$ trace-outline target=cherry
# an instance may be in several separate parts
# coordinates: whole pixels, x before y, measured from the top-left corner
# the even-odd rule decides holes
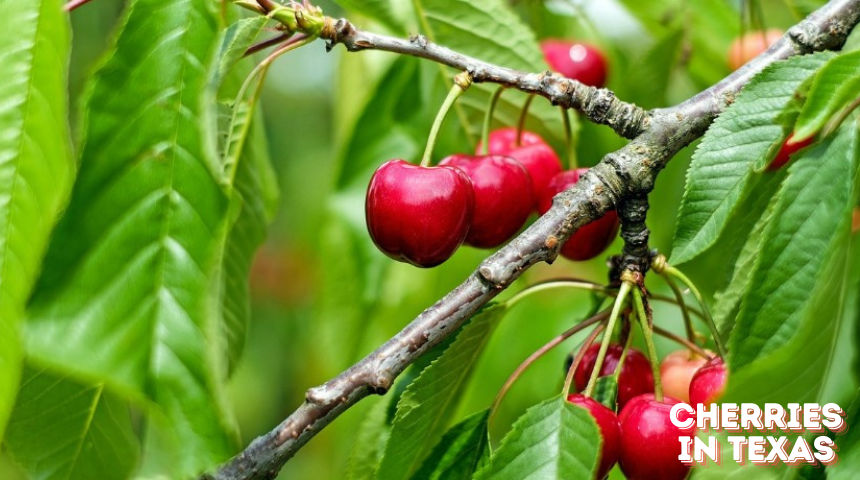
[[[534,201],[531,179],[526,169],[513,158],[499,155],[475,156],[464,154],[455,154],[442,160],[439,164],[459,168],[471,179],[475,197],[475,210],[466,240],[467,244],[480,248],[493,248],[507,241],[523,226],[531,211]]]
[[[785,141],[776,156],[768,166],[767,169],[771,171],[777,170],[787,164],[791,155],[813,143],[814,137],[807,138],[798,142],[793,142],[793,133]]]
[[[583,407],[588,410],[598,427],[603,440],[597,478],[600,479],[605,478],[608,473],[617,462],[620,455],[621,443],[621,434],[617,416],[614,412],[602,404],[593,399],[581,394],[570,394],[567,399],[570,403]]]
[[[619,408],[623,408],[631,399],[641,394],[653,392],[654,388],[653,374],[648,359],[638,350],[631,348],[628,352],[618,380],[618,393],[617,397]],[[593,344],[586,351],[574,374],[574,379],[577,390],[582,391],[587,385],[596,362],[600,344]],[[611,344],[607,351],[599,376],[613,375],[619,361],[624,348],[618,344]]]
[[[689,392],[690,404],[694,406],[700,403],[707,405],[716,401],[722,394],[725,388],[727,376],[727,371],[723,359],[719,357],[715,357],[696,372],[692,379]]]
[[[661,402],[656,400],[653,394],[645,394],[633,398],[622,410],[619,416],[619,423],[622,434],[620,464],[621,469],[628,479],[659,479],[663,480],[684,479],[690,468],[679,460],[680,447],[679,436],[694,435],[695,427],[681,430],[670,421],[670,408],[679,401],[668,396]],[[679,419],[685,420],[683,413]]]
[[[488,154],[504,155],[512,157],[525,167],[531,177],[535,201],[535,207],[537,199],[546,188],[552,177],[562,170],[561,162],[555,152],[539,135],[523,130],[520,145],[517,144],[517,129],[512,127],[493,130],[489,135],[488,142]],[[476,151],[480,153],[483,146],[479,143]]]
[[[474,194],[470,179],[462,170],[448,166],[424,167],[411,164],[403,160],[391,160],[380,166],[371,179],[366,198],[366,222],[371,238],[380,250],[391,258],[421,267],[431,267],[440,264],[449,258],[463,242],[468,232],[474,209]]]
[[[783,33],[780,29],[770,29],[765,32],[759,31],[751,31],[735,39],[730,46],[728,54],[728,65],[732,70],[736,70],[765,51],[774,43],[782,37]]]
[[[708,359],[688,350],[678,350],[667,355],[661,363],[661,380],[664,393],[683,402],[689,403],[689,393],[691,380],[697,371],[708,362]]]
[[[616,237],[619,227],[619,220],[616,212],[613,210],[608,212],[602,217],[582,227],[576,232],[571,237],[561,249],[561,254],[568,259],[579,261],[587,260],[595,257],[605,250]],[[540,196],[538,202],[538,212],[543,215],[551,208],[553,197],[557,194],[568,189],[577,183],[579,179],[588,169],[583,167],[578,169],[561,172],[554,176]]]
[[[586,85],[602,88],[605,84],[607,73],[607,62],[600,50],[591,45],[561,40],[545,40],[540,44],[546,61],[553,70],[571,79],[577,80]]]

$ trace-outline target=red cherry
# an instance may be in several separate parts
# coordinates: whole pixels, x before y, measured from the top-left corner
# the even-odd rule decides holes
[[[728,54],[728,64],[731,70],[736,70],[769,48],[774,43],[782,37],[783,33],[780,29],[770,29],[765,32],[759,31],[753,31],[746,34],[735,39],[730,46]]]
[[[623,408],[632,398],[642,394],[653,392],[654,388],[653,374],[648,359],[638,350],[631,348],[628,352],[619,377],[617,397],[619,408]],[[593,344],[586,351],[574,374],[575,383],[577,390],[582,391],[587,385],[596,362],[600,344]],[[611,344],[607,351],[599,376],[613,375],[624,348],[620,344]]]
[[[593,399],[580,394],[570,394],[567,399],[571,403],[586,408],[596,423],[600,431],[601,436],[603,440],[597,478],[601,479],[605,477],[617,462],[620,455],[621,443],[621,434],[617,417],[614,412],[602,404]]]
[[[530,214],[534,201],[531,179],[526,169],[513,158],[499,155],[475,156],[464,154],[455,154],[442,160],[439,164],[458,168],[465,172],[472,182],[475,198],[475,209],[470,228],[466,239],[466,243],[479,248],[492,248],[500,245],[511,238],[524,224]]]
[[[708,405],[717,401],[724,391],[727,377],[727,371],[723,359],[719,357],[715,357],[696,372],[692,379],[689,392],[690,404],[694,406],[700,403]]]
[[[541,44],[545,59],[551,69],[567,77],[578,81],[586,85],[602,88],[605,84],[607,73],[607,62],[601,51],[592,45],[561,40],[545,40]]]
[[[424,167],[411,164],[403,160],[391,160],[380,166],[371,179],[366,198],[366,222],[371,238],[380,250],[391,258],[421,267],[431,267],[440,264],[449,258],[463,242],[468,232],[474,210],[474,194],[470,180],[463,171],[450,166]]]
[[[552,177],[561,171],[561,163],[558,157],[551,147],[545,143],[541,137],[535,133],[524,131],[522,133],[521,145],[516,145],[516,128],[502,128],[489,133],[488,148],[488,154],[504,155],[512,157],[525,167],[532,179],[535,202],[546,188]],[[482,145],[478,144],[477,152],[481,152]]]
[[[580,228],[566,243],[561,250],[561,254],[568,259],[579,261],[587,260],[596,257],[610,245],[617,235],[620,223],[616,212],[613,210],[608,212],[602,217]],[[547,187],[540,196],[538,202],[538,213],[543,214],[549,210],[552,204],[553,197],[557,194],[572,187],[588,169],[580,168],[559,173],[552,178]]]
[[[793,134],[786,139],[781,148],[771,163],[768,165],[767,170],[774,171],[784,166],[790,160],[790,156],[800,150],[810,145],[814,140],[813,136],[795,143],[793,141]]]
[[[688,350],[678,350],[667,355],[661,363],[661,380],[664,393],[685,403],[689,403],[689,393],[691,380],[697,371],[708,362],[708,358],[692,353]]]
[[[670,408],[679,401],[670,397],[665,397],[663,402],[656,401],[653,394],[645,394],[634,398],[625,406],[618,417],[622,436],[620,466],[627,479],[634,480],[642,479],[681,480],[687,477],[690,468],[678,459],[681,452],[680,436],[693,436],[695,429],[694,425],[687,429],[680,429],[670,421]],[[680,420],[685,420],[687,415],[679,415]]]

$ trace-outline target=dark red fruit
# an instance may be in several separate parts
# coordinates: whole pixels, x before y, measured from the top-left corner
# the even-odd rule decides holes
[[[561,40],[546,40],[540,44],[545,58],[551,69],[567,77],[578,81],[586,85],[602,88],[605,84],[607,73],[607,62],[601,51],[592,45]]]
[[[613,210],[608,212],[602,217],[580,228],[562,247],[561,254],[568,259],[579,261],[587,260],[595,257],[604,251],[613,241],[617,235],[620,223],[616,212]],[[546,188],[539,197],[538,204],[538,210],[540,214],[546,213],[551,208],[553,197],[557,194],[572,187],[588,169],[580,168],[559,173],[552,178]]]
[[[631,348],[628,352],[619,377],[617,397],[619,408],[623,408],[632,398],[645,393],[652,393],[654,389],[654,383],[650,363],[646,357],[638,350]],[[574,380],[578,391],[582,391],[587,385],[596,362],[600,344],[593,344],[586,351],[574,374]],[[607,351],[599,376],[613,375],[624,348],[620,344],[611,344]]]
[[[793,143],[793,134],[786,139],[781,148],[773,160],[767,168],[768,170],[773,171],[777,170],[787,164],[790,159],[790,156],[800,150],[810,145],[814,141],[814,137],[810,137],[801,141]]]
[[[520,146],[516,143],[517,132],[516,128],[502,128],[489,133],[488,148],[488,154],[504,155],[512,157],[525,167],[531,177],[536,207],[539,196],[546,188],[553,176],[562,170],[561,162],[551,147],[545,143],[541,137],[531,132],[523,131]],[[479,143],[477,152],[481,152],[482,147]]]
[[[499,246],[509,239],[523,226],[531,211],[534,201],[531,179],[526,169],[518,162],[511,157],[496,155],[483,156],[479,155],[455,154],[442,160],[440,164],[461,169],[471,180],[475,197],[475,210],[466,240],[467,244],[480,248],[491,248]]]
[[[681,452],[680,436],[692,436],[695,430],[695,426],[681,430],[670,421],[670,408],[679,401],[670,397],[665,397],[663,402],[656,401],[653,394],[646,394],[633,398],[622,410],[619,416],[619,423],[622,434],[620,464],[621,469],[629,480],[649,479],[673,480],[686,478],[690,468],[678,459]],[[687,419],[684,415],[678,415],[681,420]]]
[[[403,160],[391,160],[380,166],[371,179],[366,198],[366,222],[371,238],[380,250],[391,258],[421,267],[431,267],[442,263],[452,255],[465,239],[473,216],[475,202],[471,181],[462,170],[449,166],[423,167],[411,164]]]
[[[593,399],[580,394],[570,394],[567,399],[571,403],[586,408],[594,419],[600,431],[603,440],[600,461],[597,478],[601,479],[606,476],[618,460],[620,455],[621,441],[621,434],[617,417],[614,412],[602,404]]]
[[[708,405],[717,401],[724,391],[727,377],[727,371],[723,359],[719,357],[715,357],[696,372],[690,384],[690,404],[694,406],[700,403]]]

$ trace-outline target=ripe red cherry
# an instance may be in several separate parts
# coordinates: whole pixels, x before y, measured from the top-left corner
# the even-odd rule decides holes
[[[553,70],[567,77],[578,81],[586,85],[602,88],[605,84],[607,73],[607,62],[600,50],[593,46],[586,44],[560,40],[547,40],[540,43],[546,61]]]
[[[695,373],[691,382],[689,396],[691,405],[695,407],[699,403],[706,405],[716,402],[724,391],[727,377],[727,371],[723,359],[719,357],[715,357]]]
[[[661,380],[664,393],[670,396],[678,399],[682,402],[689,403],[689,393],[691,380],[697,371],[708,362],[708,359],[690,351],[685,349],[676,351],[666,356],[661,363]]]
[[[734,40],[730,46],[728,54],[728,65],[732,70],[736,70],[763,52],[782,37],[783,31],[776,29],[770,29],[765,32],[759,31],[753,31],[741,36]]]
[[[546,188],[553,176],[562,170],[561,162],[556,154],[550,146],[544,142],[540,136],[531,132],[523,131],[520,145],[516,145],[517,129],[510,127],[492,131],[489,135],[488,150],[489,154],[503,155],[512,157],[525,167],[531,177],[535,201],[535,206],[540,195]],[[479,144],[476,151],[481,152],[483,145]]]
[[[616,212],[613,210],[608,212],[602,217],[580,228],[562,247],[561,254],[568,259],[579,261],[587,260],[596,257],[606,249],[616,237],[619,227],[619,220]],[[588,169],[581,168],[574,170],[564,171],[554,176],[540,196],[538,202],[538,212],[543,215],[551,208],[553,196],[573,186]]]
[[[617,417],[614,412],[602,404],[593,399],[580,394],[570,394],[567,399],[571,403],[586,408],[594,419],[600,431],[603,440],[597,478],[601,479],[606,476],[618,460],[620,455],[621,443],[621,434]]]
[[[663,402],[656,401],[653,394],[645,394],[632,399],[622,410],[619,416],[619,424],[622,433],[620,467],[628,479],[633,480],[643,479],[680,480],[686,478],[690,468],[679,460],[680,448],[679,436],[692,436],[695,430],[694,426],[683,430],[675,426],[670,419],[670,408],[679,401],[670,397],[665,397]],[[685,420],[687,416],[679,415],[680,420]]]
[[[373,175],[366,195],[366,222],[371,238],[380,250],[391,258],[421,267],[431,267],[440,264],[449,258],[463,242],[468,232],[474,210],[474,193],[468,176],[461,170],[450,166],[423,167],[411,164],[403,160],[392,160],[381,165]]]
[[[787,164],[791,155],[813,143],[815,137],[810,137],[795,143],[793,140],[793,133],[785,141],[776,156],[768,166],[767,169],[771,171],[777,170]]]
[[[474,190],[475,200],[475,210],[466,240],[467,244],[480,248],[493,248],[507,241],[523,226],[531,211],[534,200],[531,179],[525,168],[513,158],[499,155],[475,156],[464,154],[456,154],[443,159],[439,164],[460,168],[470,179]]]
[[[645,393],[654,392],[654,382],[650,364],[647,358],[638,350],[631,348],[628,352],[618,380],[618,393],[617,397],[619,408],[623,408],[632,398]],[[582,391],[587,385],[596,362],[600,344],[593,344],[586,351],[574,374],[574,380],[578,391]],[[624,348],[620,344],[611,344],[608,349],[599,376],[613,375]]]

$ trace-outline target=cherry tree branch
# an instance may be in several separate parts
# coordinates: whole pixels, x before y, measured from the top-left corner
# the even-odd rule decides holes
[[[495,82],[544,96],[555,103],[582,111],[590,120],[612,126],[622,136],[633,139],[622,149],[607,155],[572,188],[556,196],[552,208],[515,239],[482,262],[465,281],[426,310],[389,341],[329,382],[308,390],[305,402],[272,431],[254,440],[245,450],[205,478],[222,480],[253,479],[274,479],[281,468],[307,441],[347,409],[370,394],[385,394],[399,375],[420,356],[439,343],[520,276],[524,270],[539,262],[553,262],[563,244],[577,229],[617,207],[624,224],[625,249],[622,255],[634,266],[647,256],[646,200],[660,171],[676,153],[702,135],[754,75],[771,63],[795,55],[816,51],[839,49],[860,18],[860,0],[832,0],[798,24],[768,50],[715,85],[674,107],[647,112],[617,100],[611,92],[591,88],[549,73],[525,73],[491,65],[428,42],[422,36],[404,40],[360,31],[344,20],[327,24],[321,35],[333,44],[343,43],[349,51],[376,49],[421,57],[471,73],[475,82]]]

